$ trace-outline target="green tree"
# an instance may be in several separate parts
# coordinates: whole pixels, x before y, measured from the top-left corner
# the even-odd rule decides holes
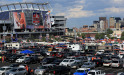
[[[84,40],[86,37],[86,36],[83,32],[81,35]]]
[[[124,32],[122,32],[121,36],[121,40],[124,40]]]
[[[112,34],[114,32],[110,29],[107,29],[106,35],[107,34]]]
[[[99,39],[99,35],[98,32],[95,36],[95,39]]]
[[[95,37],[95,39],[104,39],[105,34],[103,33],[99,33],[101,34],[96,34]]]

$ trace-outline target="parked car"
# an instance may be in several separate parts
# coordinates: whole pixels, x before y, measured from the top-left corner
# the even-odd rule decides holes
[[[101,59],[97,59],[92,61],[93,62],[95,62],[96,66],[103,66],[103,60]]]
[[[52,62],[50,63],[53,64],[59,65],[62,61],[62,59],[57,59]]]
[[[106,73],[101,71],[102,70],[92,70],[88,71],[88,74],[86,75],[106,75]]]
[[[6,71],[10,70],[11,69],[13,68],[8,66],[4,66],[0,68],[0,75],[4,75]]]
[[[19,58],[16,60],[17,63],[21,63],[28,58],[30,57],[28,56],[23,56]]]
[[[28,64],[35,63],[39,62],[38,57],[34,56],[33,56],[26,58],[23,62],[23,63]]]
[[[19,67],[20,64],[16,63],[14,63],[9,66],[11,67]]]
[[[105,56],[102,58],[103,62],[103,66],[111,66],[112,61],[111,58],[112,57],[106,56]]]
[[[5,75],[27,75],[28,72],[27,71],[25,68],[18,67],[16,68],[10,69],[9,71],[5,72]]]
[[[123,67],[123,60],[119,59],[113,59],[111,65],[111,67],[121,67],[119,68]]]
[[[104,52],[104,50],[100,50],[95,53],[97,54],[103,54]]]
[[[23,55],[14,55],[8,59],[10,63],[11,62],[15,62],[16,60],[17,59],[21,57]]]
[[[59,74],[63,75],[61,74],[66,75],[66,74],[69,75],[71,74],[70,70],[72,70],[68,67],[62,66],[55,66],[51,69],[48,69],[45,73],[45,75],[61,75]]]
[[[95,68],[96,66],[97,65],[93,62],[86,62],[80,67],[85,68]]]
[[[90,68],[79,68],[80,69],[77,69],[75,73],[72,74],[74,75],[87,75],[88,71],[90,71]]]
[[[54,57],[49,57],[45,58],[39,63],[43,65],[44,64],[48,64],[56,60],[56,58]]]
[[[56,66],[53,64],[48,64],[41,66],[36,69],[35,68],[34,74],[39,75],[43,75],[46,70],[48,69],[52,69],[54,67],[52,66]]]

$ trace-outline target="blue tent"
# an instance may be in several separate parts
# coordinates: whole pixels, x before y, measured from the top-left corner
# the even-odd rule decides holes
[[[30,54],[35,52],[28,50],[23,50],[25,51],[22,51],[19,53]]]

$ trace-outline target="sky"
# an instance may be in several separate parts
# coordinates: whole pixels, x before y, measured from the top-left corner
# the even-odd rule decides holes
[[[51,4],[52,8],[51,16],[52,15],[65,16],[67,18],[66,27],[67,27],[71,28],[76,27],[78,28],[83,26],[84,25],[92,25],[94,20],[99,20],[99,17],[107,17],[109,20],[109,17],[119,17],[124,18],[124,0],[0,0],[1,4],[1,5],[6,4],[18,2],[37,2],[35,3],[49,2]]]

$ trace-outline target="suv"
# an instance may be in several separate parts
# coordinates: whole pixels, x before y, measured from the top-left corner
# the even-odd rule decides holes
[[[90,70],[87,75],[105,75],[105,72],[103,72],[100,70]]]
[[[90,68],[79,68],[80,69],[77,69],[75,73],[72,74],[74,75],[87,75],[88,71],[90,71]]]

